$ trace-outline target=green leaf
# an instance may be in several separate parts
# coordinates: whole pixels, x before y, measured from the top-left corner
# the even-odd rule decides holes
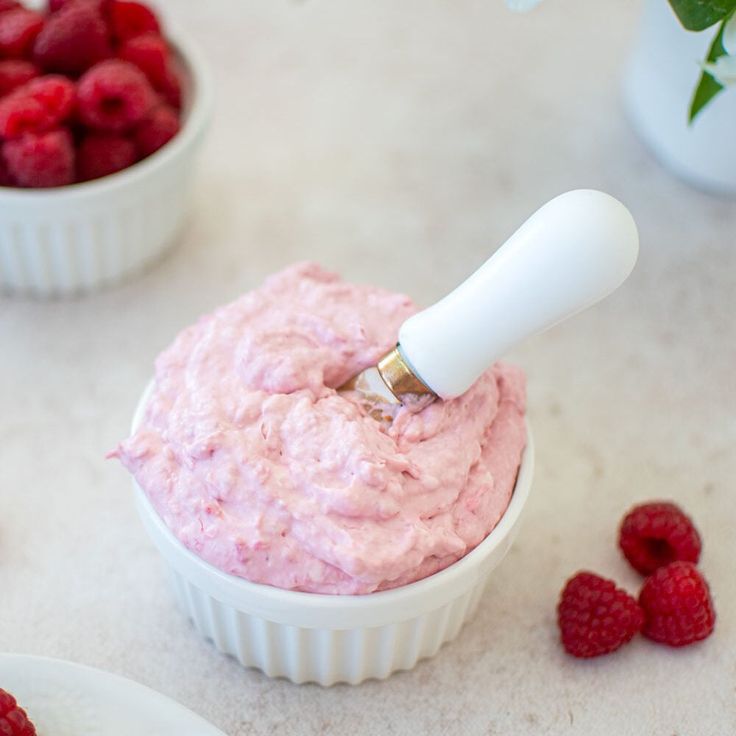
[[[717,94],[721,92],[724,88],[709,72],[703,71],[698,85],[695,91],[691,104],[689,114],[689,121],[691,124],[698,114]],[[706,61],[711,63],[720,57],[727,54],[726,50],[723,45],[723,38],[724,30],[728,17],[721,24],[720,28],[710,48]]]
[[[736,0],[669,0],[670,4],[684,27],[691,31],[700,31],[714,25],[722,20],[736,8]]]

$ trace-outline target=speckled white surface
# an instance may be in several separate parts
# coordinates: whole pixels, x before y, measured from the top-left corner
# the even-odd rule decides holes
[[[617,77],[636,18],[636,2],[548,0],[530,17],[510,15],[499,0],[374,0],[370,2],[261,0],[166,1],[169,15],[198,35],[212,62],[219,87],[219,110],[204,158],[191,225],[178,250],[143,278],[85,301],[47,304],[0,299],[0,649],[68,658],[126,675],[181,701],[233,736],[311,734],[524,734],[725,736],[736,731],[736,579],[733,574],[736,476],[736,203],[702,195],[666,175],[640,145],[622,116]],[[538,465],[535,487],[518,544],[496,574],[474,622],[435,659],[387,682],[326,690],[272,681],[223,658],[197,637],[175,609],[156,555],[136,518],[127,476],[102,456],[124,433],[156,352],[197,315],[253,286],[270,272],[298,258],[314,258],[354,279],[403,289],[426,304],[444,293],[485,258],[528,213],[559,191],[582,186],[603,188],[629,204],[639,222],[643,244],[639,267],[624,290],[589,313],[529,343],[512,357],[527,368]],[[673,497],[694,515],[706,540],[702,565],[714,588],[719,615],[717,633],[691,650],[671,651],[640,640],[614,656],[585,664],[564,657],[556,641],[553,606],[565,577],[582,566],[614,577],[633,591],[639,582],[614,548],[616,522],[631,502],[654,497]]]

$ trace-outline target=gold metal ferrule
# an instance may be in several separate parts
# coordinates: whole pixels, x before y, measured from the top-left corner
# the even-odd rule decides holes
[[[417,377],[403,357],[398,346],[384,356],[377,364],[378,371],[386,385],[394,396],[403,404],[417,410],[433,402],[437,397],[435,393]]]

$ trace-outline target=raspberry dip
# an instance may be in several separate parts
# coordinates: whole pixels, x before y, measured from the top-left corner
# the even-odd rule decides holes
[[[188,548],[219,569],[254,582],[300,591],[335,594],[363,594],[411,583],[447,567],[479,544],[497,524],[510,500],[525,443],[525,377],[518,368],[499,363],[488,371],[459,399],[436,402],[416,415],[402,408],[388,428],[368,416],[353,397],[336,391],[347,379],[371,365],[395,345],[400,324],[418,309],[408,297],[373,287],[350,284],[314,264],[297,264],[269,278],[263,286],[187,327],[157,359],[154,383],[140,427],[113,452],[134,476],[170,530]]]

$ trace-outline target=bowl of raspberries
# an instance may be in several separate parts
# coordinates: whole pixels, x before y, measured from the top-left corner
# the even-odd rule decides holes
[[[0,291],[44,297],[75,295],[117,282],[156,259],[173,242],[185,216],[192,166],[209,120],[211,94],[205,66],[195,46],[178,34],[168,34],[156,10],[147,4],[125,0],[49,0],[44,7],[28,7],[15,0],[0,0]]]

